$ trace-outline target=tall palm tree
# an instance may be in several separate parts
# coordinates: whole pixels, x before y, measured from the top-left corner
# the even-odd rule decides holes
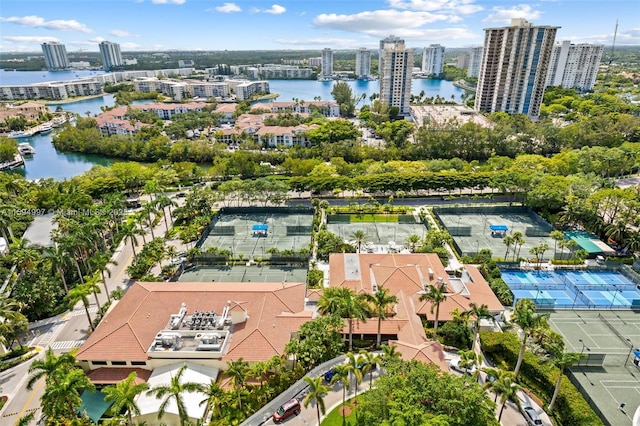
[[[184,401],[185,393],[202,392],[203,388],[201,384],[192,382],[181,382],[182,376],[187,369],[187,365],[183,365],[171,379],[169,385],[159,385],[147,391],[147,395],[153,395],[158,399],[164,398],[159,407],[158,412],[158,421],[164,416],[168,405],[172,400],[176,403],[181,426],[185,426],[189,416]]]
[[[41,403],[43,412],[47,417],[58,420],[64,420],[62,424],[69,424],[78,417],[78,410],[82,404],[82,400],[80,396],[84,391],[95,392],[95,387],[89,380],[83,370],[79,368],[75,368],[63,373],[55,373],[58,377],[57,383],[47,382],[43,395],[41,397]]]
[[[363,369],[365,361],[361,355],[357,354],[354,354],[351,352],[346,353],[347,363],[354,381],[355,387],[355,397],[357,397],[359,384],[361,383],[364,377],[363,373]]]
[[[352,350],[352,328],[354,319],[365,322],[370,316],[370,306],[363,295],[357,295],[350,289],[343,287],[331,287],[325,290],[318,302],[318,312],[323,315],[330,314],[335,314],[343,318],[348,320],[349,346],[349,350]]]
[[[158,215],[158,210],[153,203],[148,203],[143,206],[141,213],[141,217],[147,219],[147,224],[151,233],[152,239],[156,239],[155,238],[153,227],[154,226],[153,222],[152,215]]]
[[[550,232],[549,237],[554,240],[554,257],[556,256],[557,252],[558,243],[564,240],[564,234],[563,232],[558,230],[553,230],[555,231]]]
[[[101,312],[101,306],[97,294],[102,292],[98,284],[101,280],[100,273],[97,271],[92,274],[84,277],[84,282],[83,286],[84,286],[93,293],[96,304],[99,312]]]
[[[226,373],[231,378],[231,382],[233,386],[236,391],[238,400],[238,406],[241,411],[242,405],[241,393],[245,385],[249,372],[249,364],[240,358],[235,361],[230,361],[227,363],[229,368]]]
[[[65,373],[75,368],[75,357],[71,354],[68,353],[57,356],[50,347],[45,351],[45,358],[42,360],[34,360],[29,368],[29,379],[27,383],[27,389],[31,390],[34,384],[43,377],[49,382],[58,383],[59,381],[58,375]]]
[[[136,236],[144,235],[144,231],[140,229],[135,221],[130,221],[132,222],[127,222],[121,226],[121,230],[124,240],[129,239],[132,247],[134,260],[137,256],[135,248],[138,243]]]
[[[351,381],[350,378],[350,366],[345,364],[339,364],[333,367],[333,375],[331,379],[330,384],[332,385],[339,382],[341,384],[343,392],[343,407],[346,403],[346,393],[350,388]],[[345,412],[343,409],[342,413],[344,418]]]
[[[514,372],[514,378],[518,375],[523,359],[526,348],[527,339],[541,326],[545,324],[548,314],[541,314],[536,312],[536,307],[533,301],[529,299],[521,299],[516,302],[513,314],[512,321],[522,329],[522,342]]]
[[[162,210],[167,231],[169,230],[169,225],[167,221],[167,214],[172,223],[173,221],[171,207],[175,207],[179,205],[170,198],[165,195],[161,195],[156,197],[156,204],[157,208]]]
[[[518,231],[517,231],[512,234],[513,239],[514,249],[514,258],[513,256],[514,262],[518,257],[519,259],[520,250],[525,241],[524,237],[522,233]]]
[[[11,320],[16,320],[24,318],[24,315],[20,312],[24,305],[20,302],[10,298],[4,295],[0,295],[0,319]]]
[[[74,307],[77,302],[82,301],[91,331],[94,331],[95,329],[93,325],[91,317],[88,309],[90,304],[87,296],[92,292],[91,286],[87,286],[84,284],[79,284],[74,288],[70,290],[66,297],[68,304],[69,309],[73,310]]]
[[[461,350],[457,352],[459,353],[460,359],[459,363],[460,367],[468,369],[472,369],[475,367],[473,374],[474,379],[477,381],[479,380],[479,368],[481,364],[483,359],[482,355],[472,350]]]
[[[89,262],[100,271],[101,276],[103,285],[108,301],[111,302],[110,296],[110,292],[106,283],[106,276],[111,277],[111,270],[109,269],[109,265],[117,266],[118,262],[112,259],[112,258],[108,251],[104,253],[100,252],[96,252],[92,257]]]
[[[514,241],[513,236],[509,235],[508,235],[503,238],[503,243],[505,244],[506,248],[505,256],[504,257],[505,261],[506,261],[509,251],[510,247],[513,243]]]
[[[395,345],[382,345],[381,350],[382,348],[381,360],[382,358],[382,363],[385,364],[390,361],[396,359],[400,359],[401,355],[399,351],[397,350],[397,346]]]
[[[515,382],[515,375],[508,374],[504,374],[496,380],[496,385],[491,389],[499,396],[501,407],[498,417],[498,421],[500,422],[507,400],[513,402],[520,408],[520,400],[517,393],[521,390],[521,386]]]
[[[364,350],[360,350],[360,354],[363,358],[363,360],[366,364],[367,367],[366,370],[369,374],[370,381],[369,386],[372,387],[373,371],[380,365],[382,361],[381,356],[372,352]]]
[[[51,265],[52,272],[57,273],[60,277],[63,284],[65,290],[65,294],[68,294],[68,287],[65,274],[64,268],[69,265],[68,260],[68,253],[60,245],[56,244],[54,246],[46,247],[44,249],[45,259],[48,259]]]
[[[374,294],[365,293],[364,296],[365,300],[373,305],[372,311],[378,320],[377,329],[376,347],[380,347],[381,343],[381,321],[389,317],[390,312],[390,307],[398,303],[398,298],[394,295],[389,294],[389,290],[379,286],[377,290]]]
[[[114,385],[106,386],[102,391],[105,395],[105,402],[113,401],[112,411],[115,413],[119,413],[124,409],[126,410],[127,418],[127,425],[133,425],[133,414],[140,415],[140,411],[135,401],[136,397],[141,393],[148,390],[149,386],[146,382],[140,383],[136,383],[137,373],[133,371],[123,380]]]
[[[510,371],[498,368],[485,368],[482,370],[486,373],[487,379],[483,387],[485,389],[494,392],[494,402],[497,402],[497,397],[498,399],[500,389],[506,381],[514,382],[515,378],[512,371]]]
[[[206,404],[202,419],[203,424],[206,423],[208,415],[211,411],[213,417],[220,414],[220,407],[223,401],[223,398],[226,392],[212,379],[209,384],[205,385],[201,391],[206,395],[206,398],[200,402],[199,406],[200,405]]]
[[[433,315],[435,309],[434,328],[434,340],[437,340],[437,333],[439,316],[440,304],[447,300],[446,287],[446,282],[442,282],[434,286],[430,284],[426,292],[420,295],[419,300],[422,301],[428,301],[431,305],[430,311]]]
[[[409,248],[412,253],[414,252],[418,243],[420,242],[421,238],[418,234],[412,234],[407,237],[407,244]]]
[[[360,253],[363,244],[365,244],[370,237],[369,236],[364,230],[356,230],[350,235],[350,239],[353,241],[356,246],[357,252]]]
[[[309,387],[309,391],[303,400],[303,404],[306,409],[311,402],[315,402],[316,406],[318,424],[320,424],[321,414],[324,415],[325,411],[324,397],[328,394],[328,387],[322,384],[323,377],[310,378],[312,377],[305,376],[303,379]]]
[[[472,348],[475,347],[479,331],[480,323],[481,319],[486,318],[493,318],[493,317],[486,304],[482,304],[479,306],[474,302],[469,303],[470,308],[467,312],[469,317],[473,318],[473,331],[474,331]]]
[[[554,410],[555,403],[560,390],[563,375],[566,368],[573,365],[585,356],[585,354],[577,353],[564,352],[562,348],[557,346],[554,346],[551,351],[553,356],[552,361],[559,369],[558,378],[554,390],[553,395],[548,408],[550,412]]]

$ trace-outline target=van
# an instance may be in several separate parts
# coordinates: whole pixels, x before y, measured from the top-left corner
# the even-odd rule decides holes
[[[280,406],[273,414],[272,418],[275,423],[279,423],[294,415],[298,415],[301,411],[301,407],[299,402],[297,399],[293,398]]]

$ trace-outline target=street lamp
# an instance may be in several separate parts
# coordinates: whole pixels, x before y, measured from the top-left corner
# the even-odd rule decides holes
[[[580,366],[581,362],[582,362],[583,356],[585,349],[590,352],[590,348],[586,347],[586,345],[582,339],[577,340],[582,344],[582,348],[580,354],[580,358],[578,362],[578,366]]]

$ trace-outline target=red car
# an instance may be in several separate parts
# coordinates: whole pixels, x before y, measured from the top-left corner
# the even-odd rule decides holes
[[[292,416],[300,414],[301,408],[299,401],[297,399],[293,398],[280,406],[273,414],[272,418],[275,423],[279,423]]]

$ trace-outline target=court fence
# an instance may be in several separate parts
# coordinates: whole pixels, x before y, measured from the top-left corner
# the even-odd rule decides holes
[[[613,425],[609,422],[600,409],[597,403],[594,402],[590,395],[589,390],[584,387],[575,375],[574,368],[569,368],[565,370],[565,371],[569,379],[572,383],[585,398],[587,402],[603,422],[606,426],[611,426]]]

